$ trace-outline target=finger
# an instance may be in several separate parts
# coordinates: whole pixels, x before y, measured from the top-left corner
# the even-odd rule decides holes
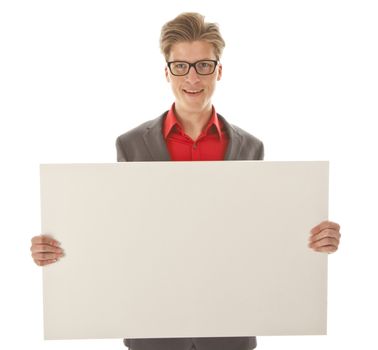
[[[336,223],[329,221],[324,221],[322,222],[311,229],[311,234],[316,234],[320,232],[325,229],[333,229],[337,231],[340,231],[340,225]]]
[[[321,247],[331,246],[338,247],[339,243],[340,242],[336,239],[327,237],[315,242],[310,243],[309,246],[314,249],[323,248]]]
[[[30,249],[32,253],[48,252],[51,253],[59,253],[63,252],[62,248],[49,245],[45,244],[33,244]]]
[[[49,260],[34,260],[37,265],[39,266],[43,266],[57,262],[57,259],[51,259]]]
[[[325,246],[315,249],[313,249],[314,251],[324,253],[333,253],[337,251],[338,247],[332,246]]]
[[[62,252],[32,252],[31,255],[33,259],[41,260],[58,259],[62,258],[64,255],[64,253]]]
[[[324,238],[330,237],[339,240],[341,236],[340,232],[333,229],[325,229],[320,232],[309,237],[309,241],[312,242],[314,242],[320,240]]]
[[[31,239],[32,246],[34,244],[48,244],[54,246],[59,246],[60,244],[60,243],[51,237],[50,237],[46,235],[39,235],[41,236],[36,236]]]
[[[42,261],[48,260],[57,259],[63,256],[63,254],[61,253],[33,253],[32,256],[34,260],[44,260]]]

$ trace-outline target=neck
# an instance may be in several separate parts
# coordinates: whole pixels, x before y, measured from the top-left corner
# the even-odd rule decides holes
[[[200,134],[207,124],[212,114],[212,106],[210,103],[208,107],[200,111],[189,111],[184,109],[179,106],[175,105],[175,114],[178,120],[182,126],[184,130],[185,134],[186,134],[194,140],[196,140]]]

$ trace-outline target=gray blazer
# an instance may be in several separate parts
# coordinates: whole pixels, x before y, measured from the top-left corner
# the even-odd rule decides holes
[[[164,118],[168,112],[166,112],[158,118],[148,121],[118,137],[116,142],[117,152],[117,161],[169,161],[170,158],[162,132]],[[239,127],[229,124],[221,115],[217,114],[218,118],[222,120],[229,136],[229,143],[224,160],[262,160],[264,155],[264,148],[262,142]]]
[[[148,121],[118,137],[116,141],[117,153],[117,161],[170,161],[169,153],[162,133],[163,123],[167,111],[158,118]],[[192,350],[194,345],[196,350],[247,350],[256,348],[256,337],[221,337],[219,338],[173,338],[151,339],[124,339],[124,344],[133,350]],[[264,150],[263,143],[253,136],[236,126],[229,124],[219,113],[218,116],[223,122],[229,137],[229,143],[226,151],[225,160],[262,160],[264,155]]]

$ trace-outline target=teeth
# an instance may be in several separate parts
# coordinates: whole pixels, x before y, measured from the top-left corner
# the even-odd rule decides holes
[[[203,89],[194,91],[188,90],[186,90],[184,89],[185,92],[191,93],[195,94],[193,93],[198,93],[203,91]]]

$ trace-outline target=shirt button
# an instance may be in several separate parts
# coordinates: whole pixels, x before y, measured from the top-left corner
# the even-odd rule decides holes
[[[197,148],[197,144],[195,142],[193,145],[193,149],[196,149]]]

